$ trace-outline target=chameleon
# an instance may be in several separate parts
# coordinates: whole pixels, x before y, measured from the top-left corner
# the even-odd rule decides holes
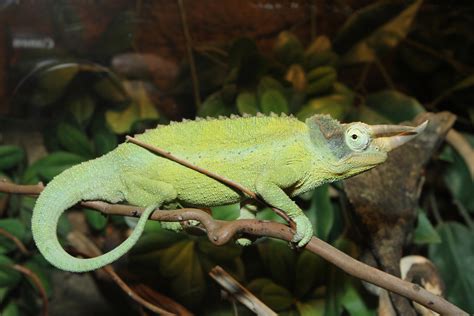
[[[283,115],[257,115],[210,119],[199,119],[159,126],[136,136],[137,140],[161,148],[186,161],[234,181],[256,193],[266,203],[285,212],[296,225],[292,242],[299,247],[304,247],[313,236],[312,224],[292,198],[323,184],[350,177],[370,169],[384,162],[388,152],[412,139],[425,129],[427,121],[417,127],[394,125],[370,125],[360,122],[343,124],[327,115],[314,115],[303,122],[291,116]],[[85,272],[100,268],[115,261],[133,247],[143,232],[147,219],[156,208],[164,209],[177,204],[187,207],[210,207],[243,202],[248,196],[214,179],[130,142],[125,142],[110,152],[98,158],[84,162],[65,170],[50,181],[38,198],[33,210],[31,226],[33,238],[41,254],[54,266],[60,269],[73,272]],[[67,253],[59,242],[56,231],[59,218],[63,211],[84,200],[101,200],[113,203],[123,202],[145,208],[130,236],[118,246],[109,252],[94,258],[76,258]],[[169,227],[177,229],[176,223],[167,223]]]

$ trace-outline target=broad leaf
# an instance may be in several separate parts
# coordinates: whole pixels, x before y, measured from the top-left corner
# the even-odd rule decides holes
[[[49,182],[52,178],[58,174],[74,165],[78,164],[84,161],[84,157],[72,153],[66,152],[55,152],[39,160],[33,164],[28,168],[23,176],[24,183],[32,183],[37,182],[35,177],[39,176],[43,181]]]
[[[377,2],[358,11],[350,17],[339,32],[334,40],[334,48],[336,52],[345,54],[341,60],[345,63],[350,64],[364,62],[374,62],[378,53],[385,51],[394,47],[407,35],[414,19],[422,3],[422,0],[415,0],[408,6],[403,2],[383,1]]]
[[[284,113],[288,113],[288,103],[285,97],[279,90],[275,89],[268,89],[261,95],[260,104],[263,113],[266,114],[274,113],[277,114]]]
[[[359,119],[369,124],[382,123],[399,123],[405,121],[412,120],[417,115],[425,111],[422,105],[414,98],[393,90],[386,90],[371,94],[367,98],[365,104],[359,109]]]
[[[327,114],[331,115],[335,119],[341,120],[348,114],[353,102],[353,96],[346,94],[335,94],[326,96],[309,100],[307,104],[296,114],[297,118],[303,121],[307,118],[313,115],[318,114]]]
[[[443,178],[449,191],[450,191],[454,199],[458,200],[464,207],[472,213],[474,212],[474,194],[472,194],[474,186],[473,178],[472,180],[469,170],[463,158],[450,146],[446,146],[442,154],[450,157],[454,161],[447,165],[446,169],[443,174]],[[473,141],[474,137],[466,135],[466,139]]]
[[[297,37],[293,34],[286,31],[284,31],[279,34],[274,46],[274,52],[277,59],[282,63],[286,65],[289,65],[301,62],[303,57],[303,47],[301,43]]]
[[[474,254],[474,232],[459,223],[452,222],[442,224],[437,227],[437,231],[441,237],[441,243],[437,244],[433,244],[429,246],[429,257],[437,267],[446,286],[446,298],[452,303],[457,305],[470,313],[474,313],[474,302],[471,297],[474,292]]]
[[[94,112],[96,104],[94,98],[89,94],[73,94],[72,96],[67,98],[65,106],[73,116],[78,124],[83,127],[85,127],[91,118]]]
[[[13,287],[19,282],[21,278],[21,274],[17,271],[11,268],[15,263],[9,258],[5,256],[1,255],[0,256],[0,287]]]
[[[258,102],[255,93],[247,92],[241,92],[238,96],[236,101],[237,105],[237,108],[240,114],[247,114],[254,115],[258,112],[259,112]]]
[[[294,291],[296,297],[301,298],[309,292],[313,288],[317,285],[320,285],[324,279],[325,273],[324,273],[327,265],[325,261],[319,256],[305,249],[303,252],[299,254],[296,264],[295,275],[295,283],[296,285]]]
[[[206,283],[204,279],[204,273],[195,248],[195,242],[191,240],[185,240],[179,242],[164,250],[163,250],[160,262],[160,270],[162,274],[170,279],[172,289],[175,296],[179,299],[184,301],[188,304],[193,305],[199,304],[206,291]]]
[[[296,302],[296,306],[300,316],[322,316],[324,315],[325,307],[325,301],[321,299],[317,300],[313,300],[302,302]]]
[[[289,308],[293,302],[293,298],[288,290],[281,286],[275,283],[270,279],[263,278],[259,278],[254,280],[247,285],[247,288],[260,299],[269,307],[277,312]]]
[[[125,81],[123,85],[131,100],[126,108],[121,111],[106,111],[106,120],[108,124],[115,133],[120,134],[125,133],[130,131],[134,123],[139,120],[150,119],[159,119],[159,114],[155,107],[155,105],[149,94],[149,87],[144,83],[140,81]]]
[[[270,275],[273,280],[279,284],[289,288],[293,282],[293,278],[296,258],[293,250],[289,248],[287,243],[283,241],[267,239],[257,245],[259,253],[266,271]]]
[[[329,185],[326,184],[319,187],[314,190],[313,197],[310,209],[307,215],[312,223],[314,232],[320,239],[327,240],[333,224],[334,222],[334,212],[329,196]]]
[[[21,148],[17,146],[11,145],[2,145],[4,146],[0,146],[0,170],[4,170],[9,169],[17,165],[24,160],[25,155],[25,151]]]
[[[94,230],[99,231],[103,230],[106,226],[107,222],[107,217],[105,216],[100,212],[90,209],[84,209],[85,216],[88,223]]]
[[[26,237],[26,228],[24,224],[20,220],[13,218],[8,218],[0,220],[0,228],[6,231],[11,234],[15,237],[24,242]],[[16,245],[9,239],[0,234],[0,254],[6,253],[15,249],[16,249]]]
[[[62,147],[68,151],[77,154],[86,158],[93,158],[93,153],[92,146],[86,134],[81,130],[69,124],[63,122],[58,125],[57,131],[57,137]]]
[[[238,218],[240,214],[240,203],[235,203],[237,204],[233,204],[215,207],[212,208],[212,212],[213,218],[220,220],[234,220]]]
[[[414,243],[419,245],[424,244],[432,244],[441,242],[440,236],[434,228],[424,212],[420,208],[418,211],[418,218],[417,225],[414,232]]]

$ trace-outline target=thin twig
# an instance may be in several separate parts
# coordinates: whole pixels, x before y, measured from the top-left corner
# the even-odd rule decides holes
[[[249,197],[262,203],[272,208],[272,210],[288,222],[294,229],[294,222],[289,218],[287,214],[278,209],[271,206],[267,204],[264,200],[260,199],[258,195],[249,189],[232,180],[200,167],[192,164],[185,160],[175,156],[169,152],[158,147],[145,143],[134,138],[130,136],[126,136],[126,140],[159,155],[169,159],[191,169],[201,173],[224,184],[237,191],[245,193]]]
[[[474,230],[474,223],[470,216],[469,212],[467,210],[464,206],[459,200],[456,199],[452,202],[454,202],[458,209],[460,213],[467,225],[471,230]]]
[[[228,293],[235,299],[252,311],[258,315],[278,315],[254,295],[250,291],[244,287],[220,266],[215,266],[209,273],[210,276]]]
[[[446,141],[460,154],[467,166],[470,172],[471,179],[474,179],[474,150],[470,144],[465,138],[462,134],[453,129],[451,129],[446,136]]]
[[[42,304],[41,315],[46,316],[48,315],[48,300],[45,288],[43,286],[39,278],[34,272],[27,268],[21,265],[15,264],[9,267],[25,275],[31,280],[33,284],[37,289],[40,295],[42,302]]]
[[[455,70],[461,73],[469,73],[474,71],[473,67],[461,63],[449,56],[445,54],[441,54],[439,50],[434,49],[430,47],[408,38],[403,38],[403,41],[409,45],[430,55],[436,58],[444,61],[451,65]]]
[[[151,303],[144,299],[133,291],[123,280],[115,271],[111,265],[107,265],[102,268],[110,277],[129,297],[140,305],[146,308],[155,313],[162,315],[169,315],[167,316],[176,315],[164,309]],[[102,253],[87,237],[80,233],[75,231],[68,235],[68,241],[84,256],[89,257],[93,257],[102,255]]]
[[[0,228],[0,234],[9,239],[15,244],[22,254],[26,255],[27,256],[30,254],[28,250],[22,242],[22,241],[18,239],[18,238],[2,228]]]
[[[376,55],[374,59],[375,64],[380,72],[385,81],[387,85],[390,89],[395,90],[396,88],[395,84],[394,83],[389,74],[380,60]]]
[[[197,74],[196,66],[192,49],[192,42],[189,30],[187,23],[187,19],[185,9],[183,4],[183,0],[178,0],[178,4],[181,21],[184,35],[187,54],[191,75],[193,87],[193,92],[197,109],[200,109],[201,106],[200,87]]]

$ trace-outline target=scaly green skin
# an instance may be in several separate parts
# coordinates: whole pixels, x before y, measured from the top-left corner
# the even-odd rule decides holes
[[[246,197],[223,184],[206,176],[130,143],[124,143],[111,152],[101,157],[68,169],[53,179],[38,198],[32,217],[32,230],[34,239],[39,250],[50,263],[63,270],[78,272],[94,270],[112,262],[127,252],[136,242],[142,233],[146,220],[155,208],[170,203],[177,202],[184,206],[208,207],[239,202]],[[362,153],[352,151],[344,142],[345,132],[350,124],[341,124],[327,116],[313,116],[304,123],[291,117],[259,116],[182,122],[151,130],[139,135],[137,139],[169,151],[174,155],[232,180],[254,191],[268,203],[284,211],[298,226],[293,241],[302,247],[312,238],[312,225],[291,197],[310,190],[321,184],[345,178],[373,167],[386,159],[386,153],[371,145]],[[110,252],[95,258],[81,259],[73,257],[64,251],[57,239],[56,228],[59,217],[66,209],[83,200],[94,200],[98,199],[114,203],[121,201],[146,208],[131,236],[119,246]]]

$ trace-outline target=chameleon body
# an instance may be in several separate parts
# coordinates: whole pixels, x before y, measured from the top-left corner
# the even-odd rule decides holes
[[[388,151],[394,147],[393,139],[389,137],[375,138],[381,130],[362,123],[342,124],[328,116],[316,115],[302,122],[292,117],[282,116],[261,116],[189,121],[156,128],[135,137],[140,141],[162,148],[176,156],[234,181],[254,191],[269,204],[282,210],[297,224],[293,241],[303,247],[312,238],[312,225],[291,197],[306,192],[322,184],[349,177],[369,169],[385,161]],[[156,208],[178,203],[183,206],[206,207],[236,203],[246,198],[243,194],[207,176],[131,143],[123,143],[106,155],[70,168],[54,178],[40,195],[33,211],[32,224],[32,233],[38,249],[49,262],[58,268],[69,271],[84,272],[99,268],[112,262],[124,254],[136,243],[142,232],[147,218]],[[110,252],[95,258],[82,259],[71,256],[61,247],[56,234],[56,227],[60,216],[64,211],[82,200],[102,200],[114,203],[124,201],[130,204],[146,208],[129,238]],[[407,130],[414,127],[401,127]]]

